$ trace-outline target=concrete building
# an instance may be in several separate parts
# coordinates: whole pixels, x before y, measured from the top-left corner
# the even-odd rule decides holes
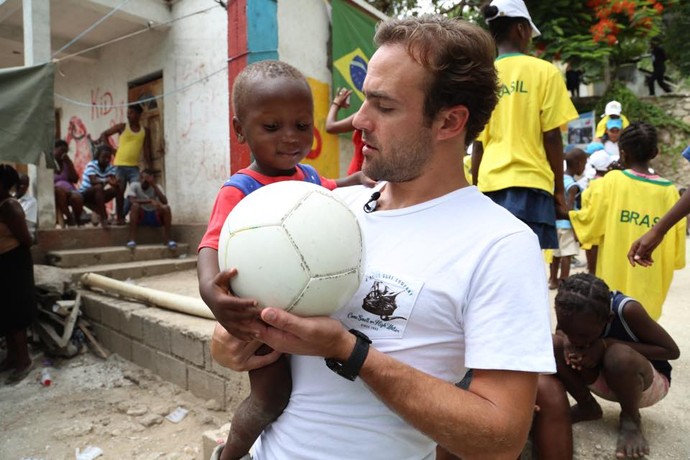
[[[126,120],[127,103],[144,101],[144,123],[151,130],[155,165],[161,172],[160,180],[173,207],[175,223],[206,223],[219,186],[234,171],[248,164],[250,155],[236,144],[230,131],[229,92],[233,77],[248,63],[263,59],[281,59],[294,65],[306,74],[315,93],[316,127],[319,131],[320,147],[330,161],[318,166],[324,176],[337,177],[347,164],[347,158],[340,159],[339,138],[326,134],[323,127],[330,100],[330,4],[322,0],[237,0],[230,2],[211,0],[7,0],[0,3],[0,67],[22,66],[31,61],[26,61],[26,12],[31,9],[36,17],[50,16],[50,59],[55,61],[55,104],[56,136],[68,140],[71,156],[79,170],[91,159],[91,140],[96,140],[105,129]],[[373,17],[384,17],[361,0],[349,1]],[[38,187],[49,187],[45,181],[38,181]]]

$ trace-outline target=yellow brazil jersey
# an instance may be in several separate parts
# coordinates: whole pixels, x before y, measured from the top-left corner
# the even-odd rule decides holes
[[[499,55],[496,62],[500,83],[499,101],[487,125],[477,140],[483,144],[484,152],[479,170],[478,187],[483,192],[502,190],[511,187],[537,188],[552,194],[554,187],[554,176],[547,159],[543,143],[543,133],[561,126],[579,116],[572,103],[559,70],[549,62],[519,53]]]
[[[129,124],[125,122],[125,128],[119,138],[119,143],[113,164],[116,166],[138,166],[146,134],[144,126],[140,126],[139,131],[135,132],[131,130]]]
[[[657,176],[646,177],[636,174],[630,170],[609,172],[606,176],[595,181],[596,185],[590,189],[587,205],[578,211],[570,211],[570,219],[576,234],[583,244],[599,244],[596,275],[605,281],[611,290],[619,290],[639,301],[653,319],[658,320],[662,311],[662,306],[672,280],[674,270],[685,267],[685,241],[686,222],[684,218],[670,230],[652,255],[654,263],[651,267],[631,266],[627,259],[627,253],[632,243],[648,231],[679,199],[679,195],[673,183]]]

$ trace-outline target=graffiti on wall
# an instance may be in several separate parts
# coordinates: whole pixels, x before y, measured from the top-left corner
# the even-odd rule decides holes
[[[90,90],[91,102],[91,120],[97,120],[110,115],[113,119],[122,120],[125,116],[125,101],[123,100],[116,103],[111,91],[103,91],[99,88],[95,88]]]
[[[74,154],[72,160],[80,178],[88,162],[93,159],[94,143],[82,119],[77,116],[72,116],[69,121],[65,140],[69,145],[74,141]],[[72,150],[71,145],[69,150]]]

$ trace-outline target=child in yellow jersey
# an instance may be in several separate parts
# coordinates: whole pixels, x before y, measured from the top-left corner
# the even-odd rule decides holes
[[[556,219],[568,216],[564,193],[563,168],[563,146],[560,127],[578,116],[559,70],[549,62],[527,55],[531,37],[539,35],[522,0],[493,0],[483,13],[499,50],[495,64],[499,77],[499,102],[492,114],[490,121],[474,143],[472,157],[472,175],[474,182],[483,193],[527,224],[538,235],[541,249],[558,249]]]
[[[621,133],[619,144],[623,163],[627,169],[612,171],[597,181],[597,187],[592,188],[588,201],[580,211],[570,211],[570,220],[581,244],[599,244],[596,268],[596,275],[601,278],[614,290],[619,290],[640,301],[653,319],[658,320],[675,270],[685,267],[685,221],[678,222],[669,232],[654,253],[655,264],[652,268],[632,267],[626,263],[626,257],[631,244],[652,228],[679,199],[679,195],[673,183],[652,173],[649,168],[649,161],[657,155],[657,133],[654,127],[644,122],[634,122]]]

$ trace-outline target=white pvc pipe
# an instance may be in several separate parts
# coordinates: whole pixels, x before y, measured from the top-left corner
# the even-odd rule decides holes
[[[144,302],[151,305],[199,317],[211,319],[215,319],[211,311],[201,299],[186,296],[135,285],[116,280],[94,273],[85,273],[81,279],[81,283],[86,286],[98,288],[102,290],[107,294],[116,294],[120,296]]]

